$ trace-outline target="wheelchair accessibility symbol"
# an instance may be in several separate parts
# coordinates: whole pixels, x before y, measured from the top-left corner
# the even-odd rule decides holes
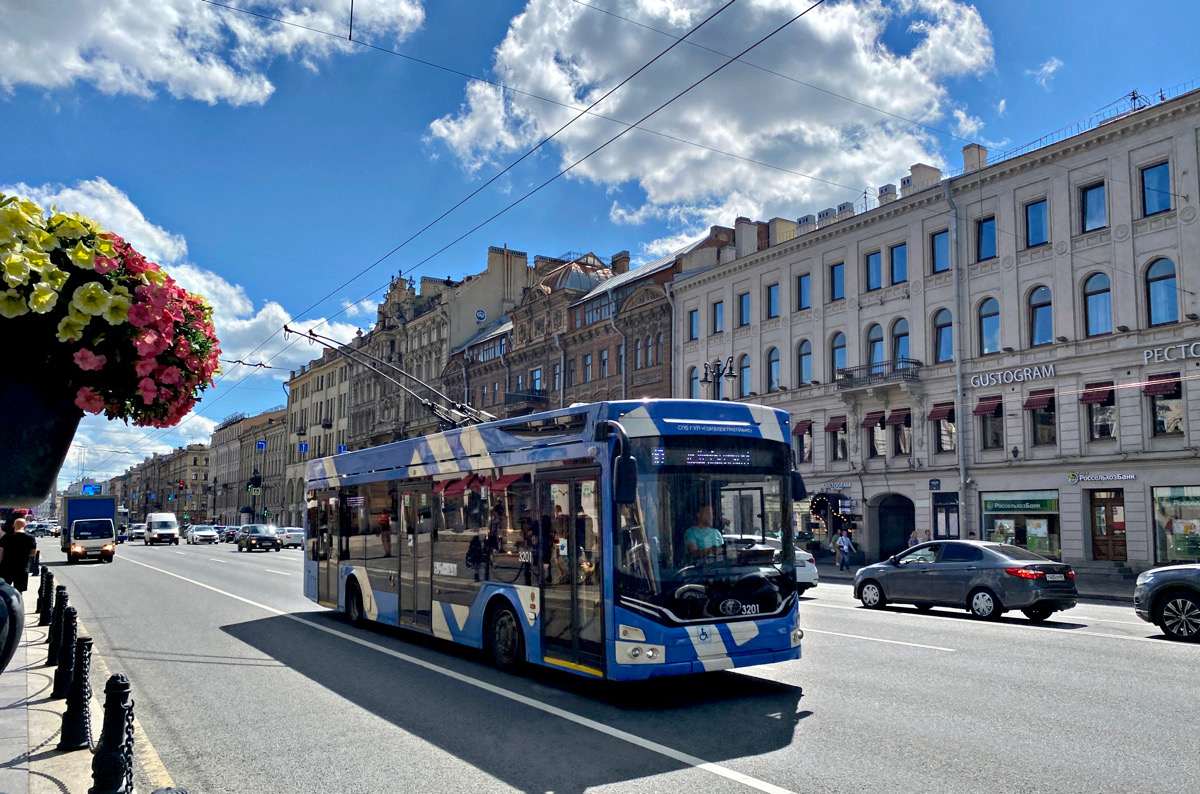
[[[704,642],[708,642],[711,638],[709,633],[705,627],[700,627],[698,635],[699,639]]]

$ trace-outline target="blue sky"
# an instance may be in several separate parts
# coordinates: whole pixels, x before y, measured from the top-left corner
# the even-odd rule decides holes
[[[619,132],[614,121],[585,117],[463,207],[350,285],[345,283],[572,117],[562,105],[585,106],[669,46],[728,0],[474,0],[355,0],[355,37],[406,58],[193,0],[162,0],[109,4],[77,0],[0,0],[0,188],[95,215],[215,303],[226,358],[270,362],[278,371],[229,366],[218,386],[178,430],[149,432],[93,418],[84,421],[60,483],[81,472],[110,477],[154,451],[205,438],[215,422],[235,411],[255,412],[283,402],[286,374],[314,352],[269,336],[286,320],[305,326],[326,319],[334,336],[369,327],[381,288],[395,273],[458,277],[483,269],[487,246],[506,245],[535,255],[587,250],[605,256],[626,248],[644,262],[735,216],[798,218],[898,179],[918,160],[959,169],[964,138],[1003,152],[1091,114],[1133,90],[1152,94],[1200,78],[1193,34],[1200,29],[1200,4],[1088,2],[828,2],[790,26],[712,78],[627,135],[500,218],[418,267],[419,262]],[[678,46],[595,108],[602,116],[633,122],[804,8],[798,0],[737,0],[692,35]],[[349,0],[229,0],[229,5],[325,31],[346,33]],[[516,89],[506,92],[452,72],[471,74]],[[880,113],[878,108],[926,124],[925,129]]]

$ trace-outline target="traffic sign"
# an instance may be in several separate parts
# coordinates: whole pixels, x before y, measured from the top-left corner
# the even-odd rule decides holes
[[[341,444],[337,446],[337,453],[340,454],[344,453],[348,451],[347,445]]]
[[[262,491],[262,487],[254,487],[250,490],[253,496],[261,495]]]
[[[256,441],[256,450],[262,451],[267,449],[267,441],[264,439],[260,439]]]
[[[299,448],[299,452],[303,453],[308,452],[309,446],[307,442],[299,442],[298,446]]]

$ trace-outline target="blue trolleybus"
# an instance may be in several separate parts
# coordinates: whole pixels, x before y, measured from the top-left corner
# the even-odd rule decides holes
[[[597,403],[480,424],[311,461],[307,465],[307,530],[304,595],[358,623],[376,622],[409,628],[484,650],[501,669],[525,663],[558,667],[582,675],[619,680],[704,672],[800,658],[794,562],[792,500],[803,496],[803,484],[791,468],[789,420],[785,412],[754,405],[698,400],[645,400]]]

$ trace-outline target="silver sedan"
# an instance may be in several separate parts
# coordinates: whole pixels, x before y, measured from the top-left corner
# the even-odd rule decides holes
[[[867,608],[879,608],[890,602],[915,604],[922,611],[937,606],[964,608],[980,619],[995,619],[1007,610],[1019,609],[1033,622],[1045,621],[1052,613],[1075,607],[1077,598],[1074,572],[1069,565],[1053,561],[1017,546],[979,541],[941,541],[917,545],[882,562],[861,568],[855,573],[854,594]]]

